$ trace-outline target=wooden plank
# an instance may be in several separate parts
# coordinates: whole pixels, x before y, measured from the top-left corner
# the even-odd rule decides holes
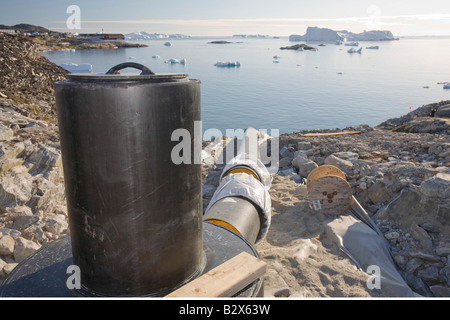
[[[351,134],[357,134],[362,133],[359,131],[346,131],[342,132],[326,133],[309,133],[301,135],[303,137],[311,137],[328,136],[342,135]]]
[[[266,263],[244,251],[236,256],[188,283],[166,296],[171,298],[184,297],[230,297],[238,292],[262,276],[266,270]]]

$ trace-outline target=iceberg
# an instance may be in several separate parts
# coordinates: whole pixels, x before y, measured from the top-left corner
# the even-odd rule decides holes
[[[187,61],[184,58],[180,60],[172,58],[170,59],[165,61],[166,64],[181,64],[185,65]]]
[[[443,87],[443,89],[450,89],[450,84],[444,84]]]
[[[171,39],[184,39],[191,38],[191,36],[182,34],[166,34],[156,33],[150,34],[146,32],[142,31],[140,32],[136,32],[125,34],[125,38],[128,40],[150,40]]]
[[[394,37],[391,31],[383,30],[374,30],[370,31],[366,31],[357,34],[345,31],[344,31],[340,34],[343,34],[348,41],[382,41],[397,40],[399,39]]]
[[[87,63],[79,64],[77,64],[70,62],[66,63],[65,63],[58,65],[61,67],[67,70],[72,73],[81,72],[91,72],[92,70],[92,65]]]
[[[153,55],[152,58],[157,59],[162,58],[158,55]]]
[[[337,45],[339,41],[376,41],[395,40],[399,39],[394,37],[391,31],[383,30],[379,30],[365,31],[361,33],[353,33],[346,30],[337,31],[330,29],[326,28],[312,27],[308,27],[305,35],[301,35],[295,34],[289,36],[289,41],[335,41]]]
[[[292,35],[289,37],[289,41],[334,41],[343,40],[344,38],[335,31],[327,28],[312,27],[308,27],[307,30],[306,34],[302,36],[300,35]]]
[[[349,42],[344,44],[346,46],[359,46],[359,43],[357,42]]]
[[[353,48],[350,49],[346,52],[351,53],[361,53],[362,49],[362,47],[361,47],[357,50],[356,50]]]
[[[240,63],[237,61],[235,62],[218,62],[213,66],[222,67],[240,67]]]

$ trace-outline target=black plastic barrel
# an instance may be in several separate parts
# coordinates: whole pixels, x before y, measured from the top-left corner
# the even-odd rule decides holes
[[[68,74],[67,80],[55,83],[56,101],[59,125],[70,230],[73,261],[80,269],[82,289],[87,294],[103,296],[162,296],[194,278],[201,273],[205,263],[203,250],[202,229],[201,164],[175,164],[171,158],[172,150],[180,141],[172,141],[172,132],[177,129],[185,129],[191,135],[190,147],[194,151],[194,121],[200,121],[200,81],[189,79],[186,74],[155,74],[142,65],[127,63],[116,66],[104,74]],[[127,67],[134,67],[142,70],[140,74],[120,74],[119,70]]]

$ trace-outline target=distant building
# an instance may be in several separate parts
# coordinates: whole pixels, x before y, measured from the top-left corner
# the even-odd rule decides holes
[[[124,40],[125,38],[126,37],[122,34],[79,34],[78,38],[81,38],[90,41],[113,40]]]
[[[15,30],[7,29],[0,29],[0,33],[2,33],[15,34],[16,32]]]

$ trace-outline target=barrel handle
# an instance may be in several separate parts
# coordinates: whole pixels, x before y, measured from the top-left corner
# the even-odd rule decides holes
[[[144,65],[132,62],[125,62],[127,63],[122,63],[115,66],[109,69],[109,70],[105,73],[109,75],[112,74],[120,74],[119,71],[120,70],[130,67],[138,69],[142,71],[140,75],[154,75],[154,72],[153,72],[148,68],[145,66]]]

